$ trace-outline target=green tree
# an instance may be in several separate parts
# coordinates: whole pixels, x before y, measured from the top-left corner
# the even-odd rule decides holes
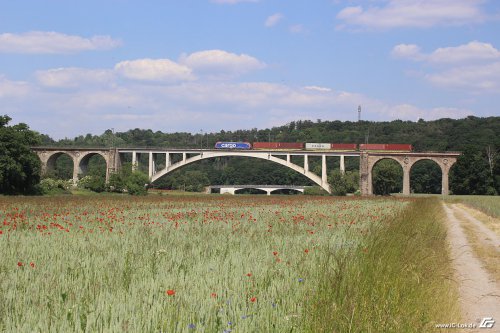
[[[388,159],[384,159],[378,162],[377,162],[373,169],[373,190],[374,194],[383,195],[388,195],[392,193],[401,192],[402,186],[403,171],[399,163],[393,160]]]
[[[333,195],[338,196],[344,196],[347,194],[348,190],[348,186],[345,175],[340,172],[340,170],[333,170],[330,174],[329,178],[329,182],[331,189]]]
[[[149,179],[147,175],[139,171],[133,171],[127,178],[125,182],[125,186],[128,193],[132,195],[146,195],[147,193],[147,186],[149,182]]]
[[[496,194],[494,179],[492,176],[487,159],[482,152],[477,150],[473,147],[468,147],[458,159],[456,163],[452,168],[450,174],[450,187],[453,194],[493,195]]]
[[[40,180],[40,174],[41,162],[35,153],[30,150],[30,147],[41,143],[40,134],[30,130],[26,124],[22,123],[12,126],[7,126],[11,118],[6,115],[0,117],[0,193],[12,195],[19,194],[33,194],[38,191],[37,186]]]

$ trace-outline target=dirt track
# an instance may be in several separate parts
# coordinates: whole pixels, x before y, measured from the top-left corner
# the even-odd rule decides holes
[[[484,264],[474,253],[468,241],[462,226],[463,223],[469,223],[473,224],[481,240],[489,243],[500,250],[500,239],[496,234],[484,226],[482,222],[476,219],[467,212],[456,205],[448,204],[450,205],[443,204],[447,215],[448,235],[455,272],[455,278],[459,284],[460,301],[463,317],[461,322],[468,323],[475,323],[479,324],[480,320],[485,317],[492,317],[496,322],[493,329],[478,329],[479,332],[500,332],[500,283],[485,269]],[[458,218],[455,214],[461,216],[462,220]],[[470,333],[474,330],[466,330]]]

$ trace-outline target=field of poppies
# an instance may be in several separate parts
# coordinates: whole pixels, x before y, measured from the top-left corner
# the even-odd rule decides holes
[[[373,245],[370,236],[386,228],[413,203],[403,199],[343,199],[330,197],[199,196],[182,196],[157,195],[141,198],[122,196],[0,197],[0,331],[40,332],[285,332],[306,330],[312,307],[317,307],[325,285],[325,272],[335,274],[339,262],[331,259],[342,253],[342,258],[369,257]]]

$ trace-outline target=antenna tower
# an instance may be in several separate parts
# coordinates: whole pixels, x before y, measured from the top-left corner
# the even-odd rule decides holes
[[[361,105],[359,105],[358,108],[358,123],[360,121],[361,115]]]

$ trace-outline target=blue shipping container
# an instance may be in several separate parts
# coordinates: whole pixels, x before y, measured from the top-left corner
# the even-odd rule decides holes
[[[251,149],[251,144],[247,142],[217,142],[215,145],[215,149]]]

